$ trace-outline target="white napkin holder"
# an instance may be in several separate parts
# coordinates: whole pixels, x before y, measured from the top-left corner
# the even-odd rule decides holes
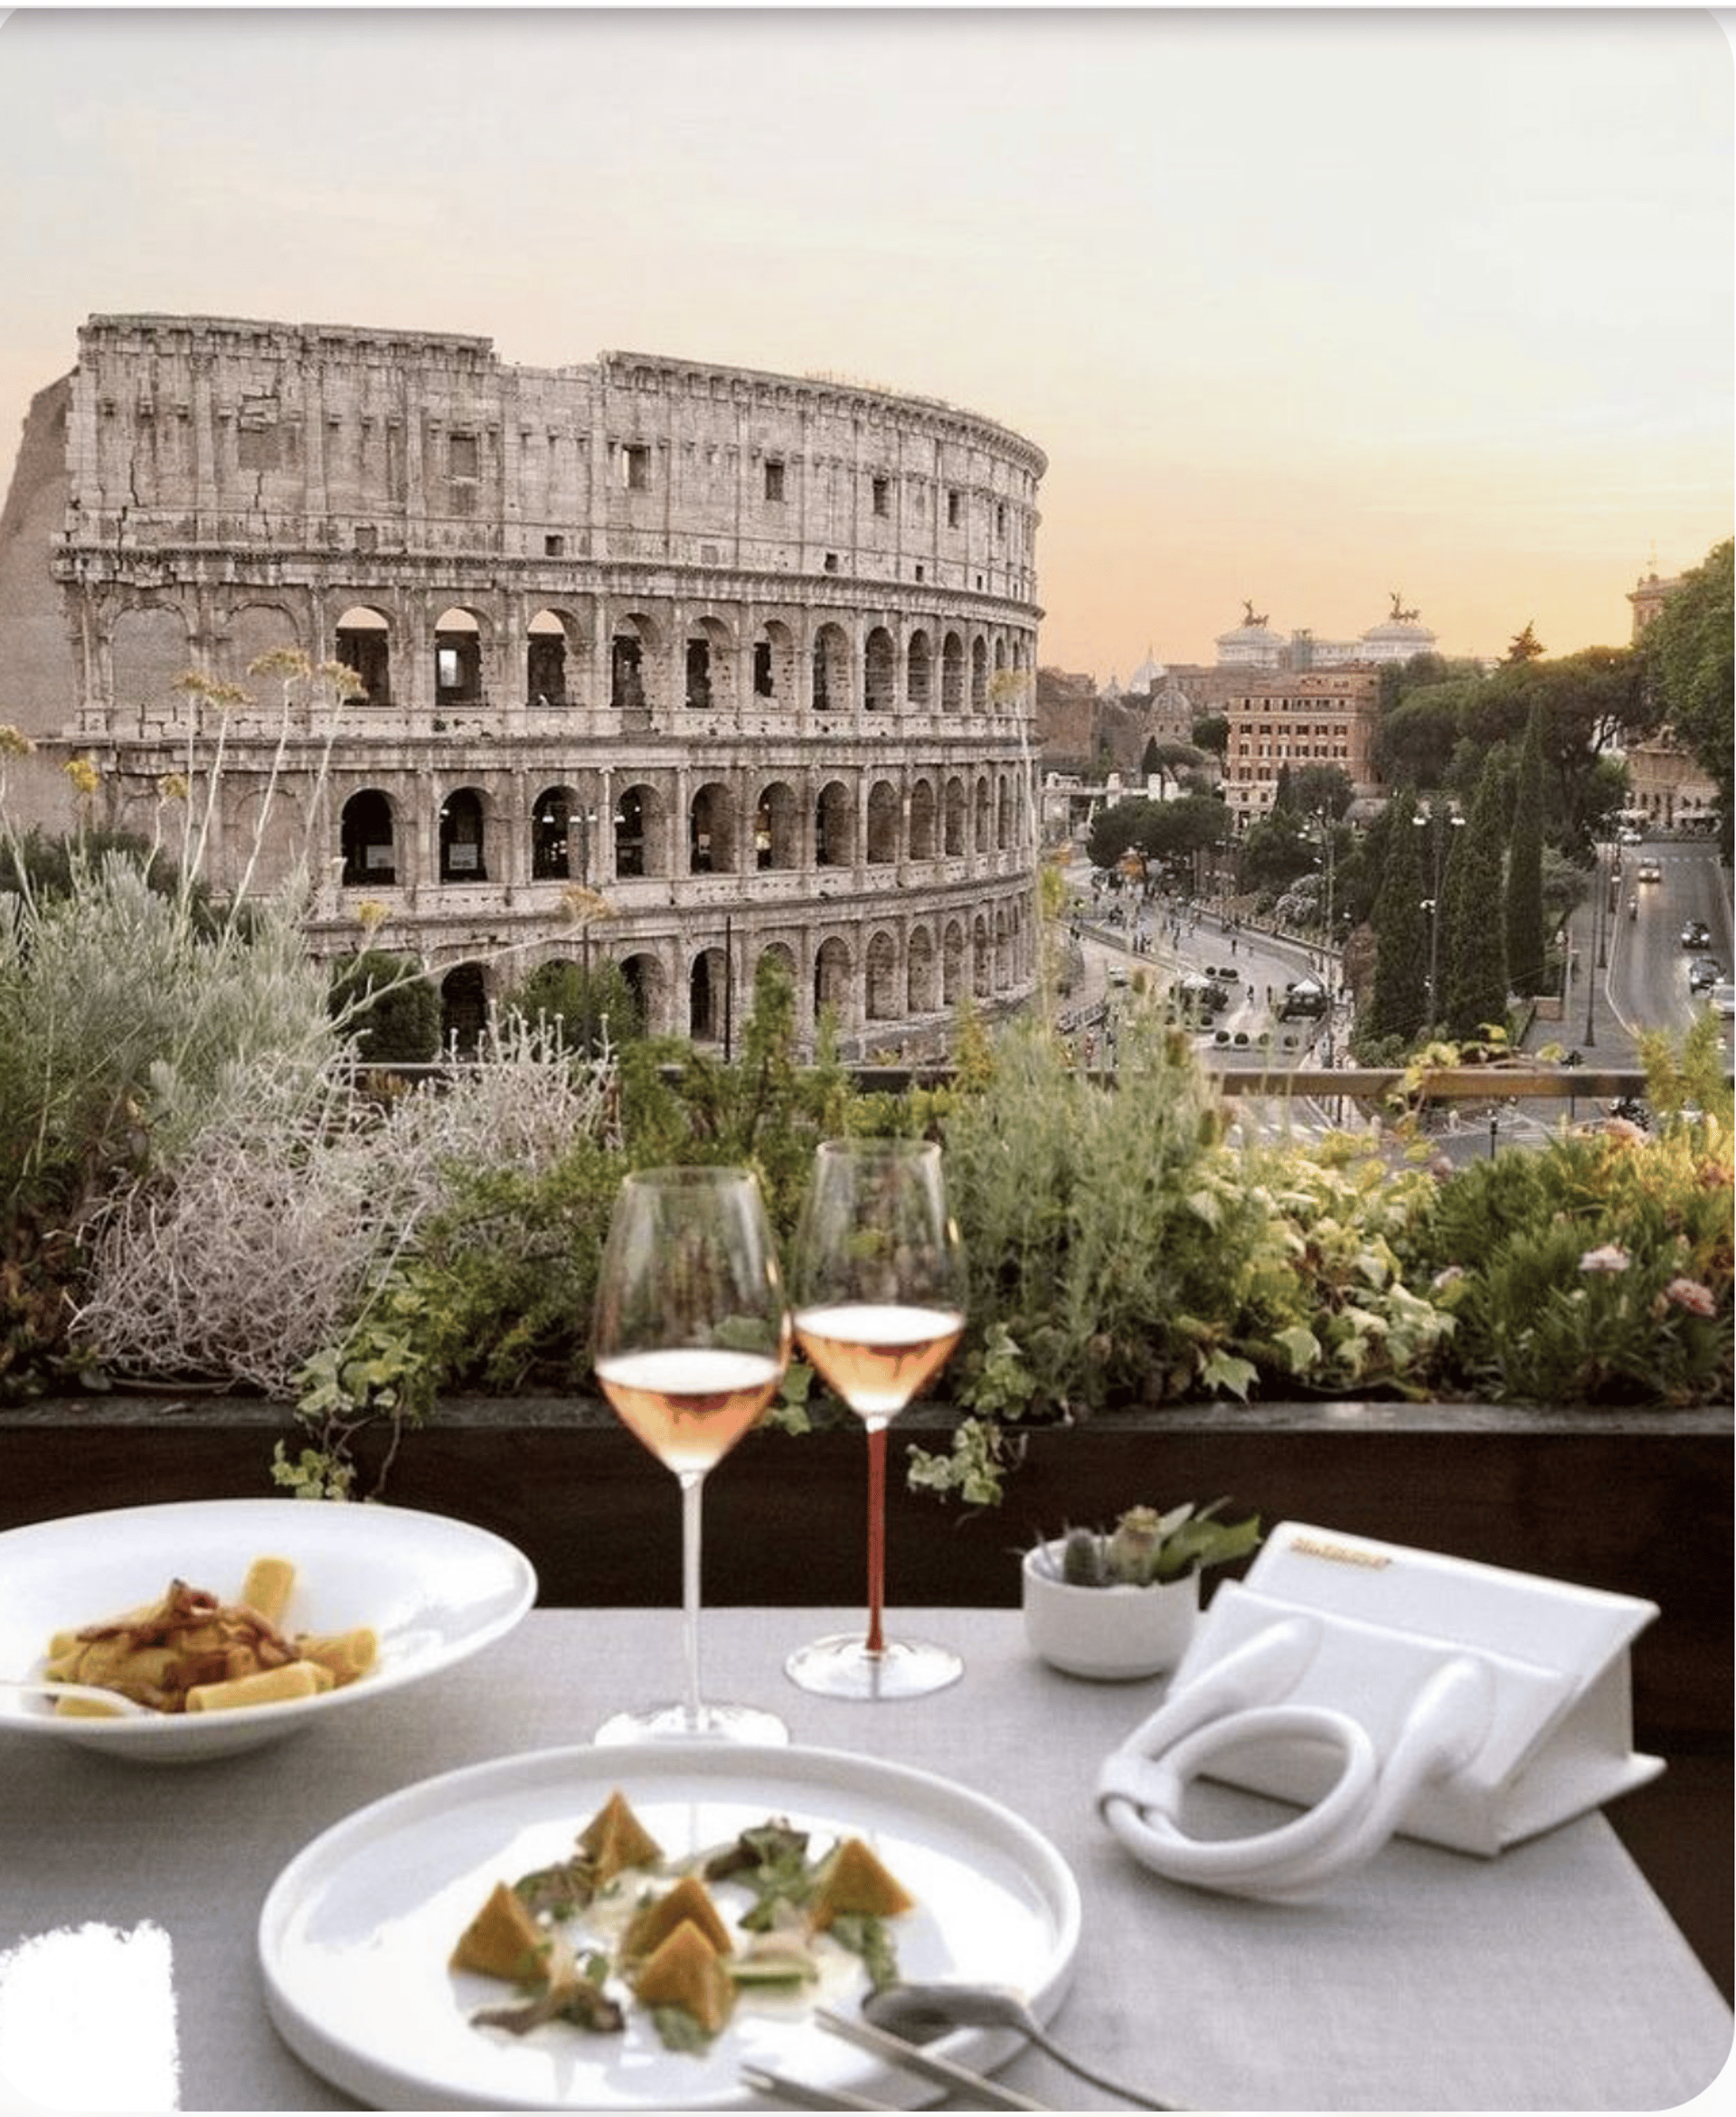
[[[1486,1857],[1656,1777],[1663,1761],[1633,1752],[1629,1645],[1658,1611],[1652,1602],[1293,1522],[1274,1528],[1244,1581],[1219,1587],[1157,1709],[1105,1763],[1097,1791],[1103,1817],[1138,1858],[1175,1878],[1249,1895],[1299,1895],[1369,1857],[1394,1832]],[[1302,1805],[1303,1817],[1248,1839],[1197,1840],[1181,1829],[1182,1796],[1195,1776]]]

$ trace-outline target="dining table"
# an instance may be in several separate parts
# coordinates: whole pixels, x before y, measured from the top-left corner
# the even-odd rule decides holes
[[[1050,1841],[1076,1877],[1081,1911],[1071,1980],[1050,2026],[1062,2044],[1171,2107],[1229,2111],[1631,2111],[1675,2107],[1711,2088],[1731,2054],[1731,2011],[1600,1811],[1589,1812],[1486,1859],[1401,1838],[1311,1899],[1275,1904],[1211,1893],[1161,1878],[1134,1859],[1101,1819],[1093,1795],[1101,1763],[1154,1709],[1165,1680],[1093,1681],[1058,1673],[1031,1653],[1017,1609],[894,1609],[888,1623],[948,1641],[964,1656],[962,1679],[925,1697],[867,1702],[810,1695],[783,1674],[791,1648],[861,1621],[853,1610],[715,1606],[702,1618],[706,1691],[772,1706],[802,1747],[884,1761],[956,1782],[1012,1811]],[[505,1639],[458,1667],[248,1753],[178,1766],[130,1763],[43,1735],[0,1732],[0,2104],[71,2109],[325,2110],[358,2105],[296,2056],[269,2018],[258,1939],[262,1904],[286,1863],[342,1818],[428,1777],[520,1753],[584,1744],[609,1714],[675,1695],[680,1687],[679,1618],[668,1608],[536,1608]],[[995,2077],[1058,2110],[1118,2106],[1028,2047],[997,2068]],[[911,2080],[911,2105],[939,2092]]]

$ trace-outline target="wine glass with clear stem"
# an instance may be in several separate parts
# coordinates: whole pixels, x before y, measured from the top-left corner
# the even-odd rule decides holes
[[[592,1357],[599,1385],[621,1422],[678,1479],[683,1504],[684,1695],[674,1704],[612,1715],[596,1733],[598,1744],[676,1739],[784,1742],[788,1731],[778,1715],[760,1708],[704,1702],[699,1674],[702,1492],[705,1477],[760,1417],[780,1386],[791,1352],[790,1322],[773,1238],[757,1179],[744,1168],[698,1167],[648,1170],[627,1176],[617,1198],[601,1260],[592,1326]]]
[[[958,1233],[948,1209],[939,1147],[909,1139],[826,1141],[818,1148],[791,1255],[791,1293],[797,1337],[813,1367],[864,1423],[869,1440],[867,1632],[825,1638],[796,1651],[785,1667],[802,1688],[833,1696],[872,1699],[915,1696],[943,1687],[962,1674],[962,1659],[951,1649],[929,1640],[886,1638],[883,1626],[884,1503],[888,1426],[941,1368],[958,1341],[965,1321],[965,1266]]]

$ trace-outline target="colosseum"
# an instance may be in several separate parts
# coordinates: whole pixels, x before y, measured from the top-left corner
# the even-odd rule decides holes
[[[967,995],[994,1009],[1026,997],[1033,976],[1035,534],[1043,451],[997,423],[928,397],[627,352],[551,369],[503,364],[486,337],[198,317],[102,316],[85,325],[66,407],[65,515],[52,561],[71,627],[75,714],[53,748],[89,756],[101,771],[109,821],[148,831],[165,779],[223,745],[209,872],[222,886],[274,884],[308,846],[316,880],[308,942],[326,958],[373,944],[418,954],[440,986],[449,1030],[472,1035],[489,999],[546,959],[618,962],[653,1030],[725,1040],[769,953],[793,975],[805,1040],[829,1008],[850,1052],[920,1045]],[[248,673],[278,647],[357,671],[363,694],[324,703]],[[190,666],[250,695],[225,703],[177,684]]]

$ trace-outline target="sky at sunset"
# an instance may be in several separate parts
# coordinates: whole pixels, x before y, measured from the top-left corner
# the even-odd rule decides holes
[[[78,326],[92,312],[198,313],[477,333],[509,362],[556,366],[614,347],[854,380],[946,399],[1016,429],[1048,453],[1038,544],[1043,661],[1107,678],[1144,658],[1206,662],[1249,599],[1278,631],[1354,638],[1403,597],[1451,654],[1499,654],[1529,620],[1552,654],[1627,639],[1636,579],[1694,566],[1736,523],[1736,72],[1727,20],[1702,12],[662,11],[103,12],[14,12],[0,25],[0,452],[8,466],[31,395],[74,364]]]

